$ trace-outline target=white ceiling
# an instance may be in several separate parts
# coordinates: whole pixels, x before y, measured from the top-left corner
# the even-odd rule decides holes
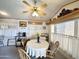
[[[4,16],[0,14],[0,18],[9,18],[13,19],[13,18],[17,19],[21,19],[32,20],[30,19],[37,20],[48,20],[52,18],[53,16],[58,10],[61,6],[72,1],[75,1],[73,0],[41,0],[44,1],[46,3],[47,3],[48,6],[47,6],[45,10],[46,14],[45,16],[41,16],[35,17],[31,16],[31,14],[29,13],[25,13],[25,14],[21,12],[24,11],[26,9],[27,11],[27,5],[23,4],[22,1],[23,0],[0,0],[0,11],[4,11],[8,13],[8,16]],[[33,1],[31,0],[27,0],[29,3],[33,5]]]

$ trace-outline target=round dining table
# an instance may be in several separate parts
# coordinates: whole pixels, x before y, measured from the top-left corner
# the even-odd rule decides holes
[[[26,49],[28,54],[33,57],[37,57],[35,58],[42,57],[46,57],[46,50],[48,49],[49,43],[48,42],[44,40],[40,40],[39,44],[37,41],[38,40],[33,39],[35,40],[31,40],[27,42],[27,49]]]

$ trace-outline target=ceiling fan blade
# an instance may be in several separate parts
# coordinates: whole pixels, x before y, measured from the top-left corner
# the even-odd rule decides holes
[[[46,3],[42,3],[40,6],[40,7],[45,8],[47,7],[47,4]]]
[[[27,5],[30,6],[31,6],[27,1],[23,0],[22,2]]]
[[[33,0],[35,5],[36,5],[37,1],[38,0]]]
[[[40,0],[33,0],[34,6],[39,6],[41,2]]]
[[[28,13],[30,11],[23,11],[23,13]]]
[[[40,11],[37,13],[41,16],[45,16],[47,14],[45,13]]]
[[[42,13],[43,16],[47,15],[45,14],[47,13]]]

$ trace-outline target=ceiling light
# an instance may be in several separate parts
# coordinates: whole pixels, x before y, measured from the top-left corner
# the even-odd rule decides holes
[[[9,16],[7,15],[9,14],[4,11],[0,11],[0,14],[5,16]]]
[[[39,16],[37,12],[35,10],[32,14],[32,16]]]

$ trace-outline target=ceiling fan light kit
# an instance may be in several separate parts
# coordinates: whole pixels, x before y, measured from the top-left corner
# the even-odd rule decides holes
[[[36,17],[40,15],[38,15],[38,11],[37,7],[34,7],[33,10],[32,16],[36,16]]]
[[[35,17],[39,16],[37,12],[35,10],[32,14],[32,16],[37,16]]]

